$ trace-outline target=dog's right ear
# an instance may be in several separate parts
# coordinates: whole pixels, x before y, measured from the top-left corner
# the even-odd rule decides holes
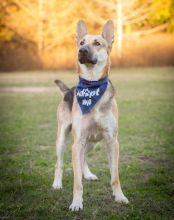
[[[87,33],[87,28],[85,22],[81,20],[79,20],[77,24],[77,30],[76,28],[77,32],[77,43],[79,43],[79,42]]]

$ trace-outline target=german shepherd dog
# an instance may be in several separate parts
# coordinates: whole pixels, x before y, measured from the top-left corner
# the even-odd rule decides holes
[[[87,34],[87,29],[84,21],[79,21],[77,24],[77,38],[78,56],[77,71],[82,84],[86,90],[82,90],[77,91],[78,86],[70,89],[61,81],[57,79],[55,82],[58,86],[63,97],[63,99],[59,105],[57,111],[58,129],[56,146],[57,160],[55,167],[55,173],[53,185],[54,189],[62,189],[63,161],[63,157],[68,133],[72,130],[74,141],[72,148],[72,159],[74,176],[73,199],[72,203],[69,208],[71,211],[77,211],[83,208],[83,197],[82,174],[86,180],[98,180],[97,176],[91,172],[88,166],[86,158],[87,153],[94,147],[97,142],[104,140],[107,148],[111,178],[111,185],[115,201],[121,203],[128,203],[128,199],[124,196],[119,179],[118,163],[119,157],[118,128],[118,112],[115,97],[115,92],[112,84],[108,77],[110,66],[110,60],[109,56],[111,51],[114,37],[114,29],[113,22],[110,20],[105,24],[101,35],[91,35]],[[98,99],[100,89],[104,88],[104,91],[101,97],[96,102],[88,112],[83,112],[91,103],[93,96]],[[80,103],[78,95],[82,96],[85,95],[91,98]],[[90,90],[90,85],[98,85],[99,82],[99,86],[97,90]]]

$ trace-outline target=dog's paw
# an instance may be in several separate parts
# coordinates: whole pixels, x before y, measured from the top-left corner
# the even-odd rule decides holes
[[[119,203],[129,204],[127,203],[129,203],[128,199],[123,195],[125,194],[119,194],[115,195],[115,201]]]
[[[52,186],[54,190],[59,189],[59,190],[62,189],[62,183],[60,182],[54,181]]]
[[[98,178],[95,174],[89,173],[88,174],[84,174],[84,178],[88,180],[98,180]]]
[[[71,211],[78,211],[83,209],[83,207],[82,200],[73,200],[73,201],[69,208]]]

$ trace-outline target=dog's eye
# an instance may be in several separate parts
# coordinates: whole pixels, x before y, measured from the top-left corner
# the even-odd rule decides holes
[[[84,45],[84,41],[82,41],[81,40],[80,45]]]
[[[100,43],[96,41],[97,42],[94,42],[95,47],[96,46],[100,46],[101,44]]]

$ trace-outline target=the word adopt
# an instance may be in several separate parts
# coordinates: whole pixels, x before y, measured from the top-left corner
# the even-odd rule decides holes
[[[96,81],[89,81],[82,78],[80,78],[76,90],[76,96],[80,107],[83,114],[88,113],[101,98],[103,95],[107,87],[108,81],[108,79],[106,78]]]

